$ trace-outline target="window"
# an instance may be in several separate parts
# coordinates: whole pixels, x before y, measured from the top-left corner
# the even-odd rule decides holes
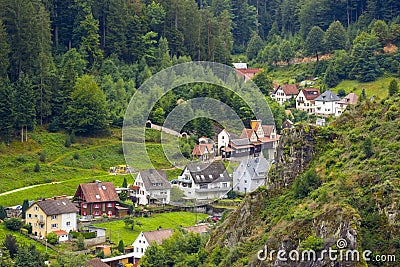
[[[57,219],[57,215],[52,215],[51,218],[53,220]]]
[[[112,204],[111,202],[107,204],[107,207],[112,208],[113,206],[113,202]]]
[[[38,218],[38,215],[36,214],[35,213],[34,218]]]
[[[95,195],[96,199],[100,199],[100,196],[97,194]]]
[[[28,218],[32,218],[32,214],[28,214]]]
[[[144,253],[144,249],[142,247],[141,249],[141,253]]]
[[[38,207],[36,205],[34,209],[36,210],[34,211],[38,211]]]
[[[95,211],[94,215],[97,216],[101,215],[100,214],[100,212],[99,211]]]
[[[247,180],[244,180],[244,183],[247,183]]]
[[[58,224],[51,224],[51,228],[57,228],[58,226]]]
[[[86,209],[87,208],[87,204],[85,203],[86,204],[82,204],[82,208]]]
[[[68,221],[67,223],[66,221],[66,226],[70,226],[71,224],[72,223]]]
[[[226,187],[227,189],[228,185],[227,183],[223,183],[222,185],[225,189]]]
[[[100,208],[100,204],[94,204],[94,208]]]

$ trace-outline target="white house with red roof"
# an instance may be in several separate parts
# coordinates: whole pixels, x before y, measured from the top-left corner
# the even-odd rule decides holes
[[[296,109],[304,111],[308,113],[309,114],[314,114],[315,112],[315,100],[320,94],[320,93],[319,89],[313,88],[305,88],[300,91],[296,98]]]
[[[291,102],[289,101],[293,98],[296,98],[299,93],[298,88],[299,87],[295,84],[285,84],[280,86],[272,93],[271,98],[278,102],[281,106],[282,105],[286,102]]]

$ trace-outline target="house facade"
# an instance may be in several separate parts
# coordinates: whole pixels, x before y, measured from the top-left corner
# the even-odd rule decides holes
[[[161,229],[159,230],[149,231],[145,232],[141,232],[135,240],[132,245],[134,250],[133,253],[135,259],[139,259],[142,258],[147,248],[154,242],[158,244],[159,245],[161,245],[163,240],[168,238],[172,236],[174,230],[170,229]]]
[[[186,166],[182,173],[178,178],[178,188],[181,189],[187,198],[200,200],[210,200],[225,197],[232,187],[232,180],[227,171],[223,163],[215,161],[209,164],[203,163],[191,163]]]
[[[83,219],[88,219],[97,218],[103,216],[104,214],[110,217],[122,217],[126,215],[128,209],[121,207],[119,203],[119,197],[114,186],[113,182],[105,182],[97,181],[93,183],[80,184],[74,196],[74,202],[78,203],[79,207],[79,213]]]
[[[342,99],[338,102],[336,103],[335,116],[340,116],[346,109],[348,105],[353,105],[357,104],[358,100],[358,95],[357,95],[353,93],[350,93],[347,95]]]
[[[144,170],[139,172],[135,180],[134,184],[138,189],[136,195],[138,205],[161,204],[168,204],[170,201],[171,185],[167,178],[166,172],[161,170],[148,169],[150,170]]]
[[[321,116],[327,116],[334,115],[336,112],[336,105],[341,99],[335,94],[331,91],[329,90],[327,91],[326,91],[316,98],[315,99],[315,114]]]
[[[315,98],[316,98],[320,95],[320,91],[318,89],[314,88],[305,88],[300,91],[296,98],[296,109],[304,111],[308,113],[309,114],[314,114],[315,112]]]
[[[280,86],[272,93],[271,98],[278,102],[281,106],[282,105],[286,102],[290,102],[291,99],[296,97],[299,93],[297,84],[285,84]]]
[[[234,182],[233,190],[240,192],[245,193],[251,192],[255,190],[260,186],[265,185],[265,177],[269,169],[270,165],[265,158],[253,158],[255,159],[243,160],[233,173],[233,184]]]
[[[37,201],[27,209],[26,214],[26,224],[32,225],[32,233],[36,236],[40,237],[44,237],[51,232],[55,232],[59,238],[59,241],[63,241],[68,240],[68,232],[77,230],[77,210],[76,206],[67,199],[49,199],[47,200]]]

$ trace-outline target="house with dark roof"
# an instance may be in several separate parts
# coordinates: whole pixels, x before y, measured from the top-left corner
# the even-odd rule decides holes
[[[319,89],[313,88],[305,88],[300,91],[296,98],[296,109],[304,111],[308,113],[309,114],[314,114],[315,112],[315,101],[314,101],[320,94],[320,93]]]
[[[280,86],[271,94],[271,98],[278,102],[281,106],[282,105],[286,102],[290,102],[291,99],[296,97],[299,93],[297,84],[285,84]]]
[[[32,232],[35,236],[44,237],[48,234],[54,232],[59,237],[59,241],[64,241],[68,240],[68,232],[77,230],[77,212],[78,210],[75,205],[65,198],[60,199],[50,199],[38,201],[29,207],[26,212],[26,224],[32,225]]]
[[[110,217],[122,217],[126,215],[128,210],[127,208],[121,206],[119,202],[120,200],[113,183],[111,182],[105,182],[97,181],[92,183],[80,184],[77,189],[74,196],[74,202],[78,204],[79,209],[79,213],[82,217],[82,219],[87,220],[94,218],[103,216],[104,214]]]
[[[138,187],[138,191],[136,192],[137,202],[139,205],[160,204],[168,204],[170,201],[171,185],[168,179],[165,171],[159,170],[150,169],[148,170],[143,170],[139,172],[135,180],[134,185]]]
[[[233,174],[233,190],[244,193],[252,192],[260,186],[265,185],[265,177],[269,169],[270,165],[268,161],[264,158],[257,158],[250,159],[241,161],[240,165],[236,169]]]
[[[225,197],[232,186],[232,180],[223,163],[215,161],[209,164],[203,163],[189,163],[178,178],[178,186],[183,192],[187,198],[199,200],[210,200]]]
[[[342,100],[339,97],[331,91],[329,90],[323,93],[314,100],[315,102],[315,114],[318,115],[323,116],[327,116],[334,115],[336,112],[336,103]]]
[[[336,103],[336,105],[335,116],[339,116],[344,112],[348,105],[353,105],[357,104],[359,96],[353,93],[350,93],[347,95],[342,99]]]

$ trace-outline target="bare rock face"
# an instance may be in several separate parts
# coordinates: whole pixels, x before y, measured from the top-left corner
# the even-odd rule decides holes
[[[275,171],[267,178],[267,188],[272,189],[282,188],[291,185],[298,174],[302,173],[315,154],[318,135],[318,129],[316,126],[308,125],[297,125],[291,129],[285,129],[279,143],[277,150],[275,161]]]

